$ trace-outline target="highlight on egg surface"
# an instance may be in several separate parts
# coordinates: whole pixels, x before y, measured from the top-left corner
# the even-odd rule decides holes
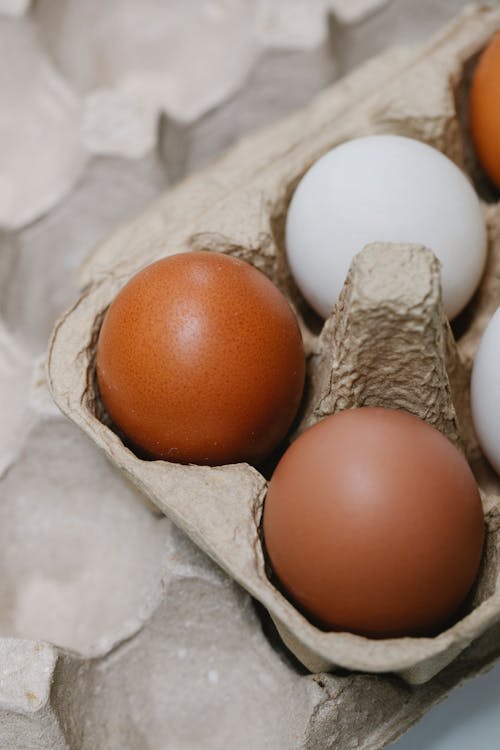
[[[396,135],[374,135],[343,142],[321,157],[306,173],[296,188],[289,207],[286,223],[286,252],[291,271],[299,288],[307,301],[323,317],[328,317],[340,292],[353,257],[371,242],[412,243],[424,245],[433,251],[442,264],[442,287],[445,312],[451,320],[463,309],[475,291],[483,273],[486,257],[486,229],[478,198],[468,179],[454,163],[439,151],[420,141]]]
[[[475,149],[486,174],[500,190],[500,43],[500,32],[497,32],[481,55],[473,75],[469,98],[469,118],[472,138]]]
[[[147,266],[130,280],[112,302],[104,318],[97,345],[96,371],[100,394],[111,419],[131,444],[151,457],[182,463],[219,464],[247,461],[256,464],[265,459],[280,443],[291,425],[300,403],[305,378],[305,357],[300,330],[292,309],[280,291],[264,274],[243,261],[218,253],[201,251],[174,255]]]
[[[486,327],[480,342],[474,361],[471,379],[471,410],[474,427],[481,449],[496,472],[500,475],[500,308],[498,308]]]
[[[462,606],[478,572],[484,540],[484,518],[477,484],[464,457],[451,442],[436,429],[413,415],[390,409],[364,407],[331,415],[307,430],[286,450],[271,479],[263,513],[263,532],[266,552],[275,576],[292,601],[315,622],[328,629],[343,630],[377,638],[428,635],[446,626]]]

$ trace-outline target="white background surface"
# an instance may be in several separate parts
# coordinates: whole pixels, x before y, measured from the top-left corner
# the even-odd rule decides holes
[[[498,750],[500,746],[500,665],[497,665],[487,673],[479,676],[456,689],[449,698],[430,711],[421,721],[398,741],[390,746],[392,750]]]

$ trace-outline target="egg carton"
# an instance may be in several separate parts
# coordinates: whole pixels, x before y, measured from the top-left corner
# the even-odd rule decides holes
[[[482,202],[489,234],[489,261],[480,289],[457,325],[464,327],[457,344],[442,311],[438,263],[430,250],[413,245],[395,246],[376,243],[356,256],[334,311],[322,328],[299,295],[287,267],[284,240],[285,213],[296,184],[312,163],[332,147],[348,139],[371,133],[395,133],[419,139],[441,150],[471,174],[482,194],[488,197],[469,142],[464,115],[468,81],[477,55],[500,24],[500,8],[476,7],[467,10],[429,43],[416,49],[392,50],[374,59],[326,91],[302,111],[240,143],[222,159],[160,198],[143,215],[126,225],[95,250],[81,270],[82,296],[57,324],[50,343],[47,375],[54,399],[64,413],[80,426],[155,506],[173,520],[203,550],[268,610],[284,642],[311,672],[341,669],[373,673],[395,673],[413,685],[430,680],[474,641],[500,621],[499,481],[489,470],[479,450],[472,427],[468,397],[471,362],[482,331],[500,299],[500,204]],[[485,553],[477,584],[459,621],[434,638],[370,639],[348,633],[324,632],[309,622],[271,582],[262,550],[260,526],[267,481],[256,469],[244,464],[215,467],[185,466],[159,461],[145,461],[135,455],[112,429],[99,398],[95,375],[96,342],[105,310],[124,283],[143,265],[179,251],[206,249],[232,254],[258,267],[281,288],[298,313],[308,357],[308,384],[297,431],[338,410],[366,405],[404,409],[431,422],[463,449],[477,474],[483,494],[487,531]]]
[[[435,638],[405,638],[377,641],[346,633],[323,632],[314,626],[273,586],[266,572],[258,530],[267,481],[256,469],[244,464],[219,467],[186,466],[139,459],[108,426],[95,382],[95,346],[103,314],[121,286],[139,268],[156,259],[182,250],[207,249],[233,254],[259,267],[283,290],[297,310],[309,354],[309,392],[302,421],[303,426],[340,409],[367,404],[406,409],[430,421],[458,443],[462,439],[471,461],[478,457],[467,407],[468,372],[460,359],[441,312],[438,268],[424,252],[377,247],[375,253],[362,253],[352,267],[339,303],[318,337],[287,270],[283,231],[287,206],[297,181],[322,153],[346,139],[368,133],[393,132],[427,141],[465,167],[468,157],[466,137],[457,113],[464,70],[500,23],[500,11],[481,9],[467,13],[423,50],[390,53],[374,61],[326,93],[305,110],[277,126],[247,140],[212,167],[167,194],[139,219],[120,231],[96,251],[82,274],[87,291],[57,326],[49,350],[49,379],[54,398],[63,411],[79,424],[160,510],[174,520],[196,543],[268,609],[288,646],[309,669],[317,671],[339,668],[375,672],[396,672],[413,684],[428,680],[500,617],[500,600],[495,592],[497,572],[486,564],[477,589],[488,596],[452,627]],[[491,547],[497,543],[493,535],[498,507],[491,498],[485,501]],[[498,248],[490,241],[490,257]],[[482,313],[475,305],[473,321]],[[427,278],[427,288],[418,282]],[[494,209],[486,217],[495,219]]]

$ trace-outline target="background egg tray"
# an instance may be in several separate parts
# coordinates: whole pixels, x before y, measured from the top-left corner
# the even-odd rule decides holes
[[[49,355],[49,381],[57,403],[141,489],[212,557],[271,611],[284,637],[300,658],[314,670],[335,665],[369,671],[397,671],[416,683],[431,676],[498,619],[497,576],[497,504],[490,496],[486,500],[490,537],[482,578],[471,604],[475,610],[449,631],[435,639],[406,639],[378,643],[347,634],[327,634],[315,629],[271,586],[265,574],[258,536],[261,504],[265,493],[265,479],[245,465],[215,468],[187,467],[138,460],[103,422],[94,382],[93,355],[102,313],[124,281],[142,265],[179,250],[206,248],[235,254],[259,267],[284,290],[299,311],[309,354],[309,389],[304,402],[303,425],[339,408],[367,403],[396,406],[426,415],[454,440],[461,440],[488,496],[499,489],[480,457],[471,428],[466,395],[470,360],[481,332],[496,305],[499,219],[497,205],[484,206],[490,234],[489,264],[480,290],[457,326],[462,361],[458,358],[441,312],[435,260],[422,249],[380,247],[360,257],[343,292],[343,299],[319,337],[318,321],[307,311],[287,272],[283,244],[284,216],[295,185],[309,165],[330,147],[348,138],[372,132],[395,132],[426,140],[475,173],[463,121],[455,113],[462,108],[470,62],[500,23],[500,11],[470,11],[423,50],[390,52],[366,65],[318,98],[311,106],[277,126],[246,140],[218,163],[165,196],[137,220],[122,229],[96,251],[81,274],[85,294],[57,326]],[[423,335],[431,335],[422,361],[405,362],[406,394],[400,386],[381,391],[373,371],[369,378],[359,329],[369,330],[374,317],[366,287],[373,252],[380,253],[375,275],[379,303],[391,301],[394,325],[401,325],[415,306]],[[62,654],[58,662],[56,650],[45,646],[39,650],[45,685],[56,662],[69,681],[73,669],[89,675],[96,666],[91,660]],[[453,666],[462,672],[479,667],[494,653],[493,629]],[[431,682],[406,725],[440,694]],[[353,389],[342,366],[348,365],[365,387]],[[393,280],[412,278],[416,285],[393,289]],[[399,732],[405,725],[389,728],[384,715],[385,740]],[[381,698],[390,678],[377,679],[374,684]],[[421,387],[424,372],[433,375],[427,391]],[[450,686],[460,672],[450,672]],[[377,694],[371,695],[371,705],[378,705]]]

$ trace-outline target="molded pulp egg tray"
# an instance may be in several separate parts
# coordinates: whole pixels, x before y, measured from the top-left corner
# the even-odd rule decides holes
[[[305,109],[247,139],[214,164],[167,193],[138,218],[122,228],[95,250],[81,271],[82,296],[56,326],[50,346],[48,365],[49,385],[58,407],[90,436],[139,489],[269,612],[285,644],[310,671],[352,670],[356,672],[395,673],[411,684],[425,683],[455,659],[469,645],[500,622],[500,492],[500,481],[492,475],[477,445],[470,418],[468,388],[472,359],[482,331],[500,301],[500,206],[476,164],[467,131],[466,110],[467,89],[477,56],[500,24],[500,8],[475,8],[467,10],[426,46],[386,52],[324,92]],[[487,541],[479,578],[462,619],[436,637],[374,640],[347,633],[326,632],[313,626],[268,579],[258,531],[267,482],[257,470],[245,464],[216,467],[185,466],[141,459],[123,444],[106,419],[95,385],[95,346],[103,314],[120,288],[139,268],[169,254],[204,248],[234,255],[255,265],[277,284],[291,302],[299,316],[308,355],[308,380],[298,431],[339,410],[368,404],[408,410],[436,426],[464,451],[480,482],[486,515]],[[316,159],[341,141],[372,133],[396,133],[422,140],[444,152],[469,174],[480,194],[489,235],[488,265],[480,289],[452,331],[442,311],[438,263],[431,250],[414,245],[395,246],[375,243],[355,257],[337,305],[322,329],[297,292],[287,268],[284,244],[284,224],[288,203],[300,177]]]

